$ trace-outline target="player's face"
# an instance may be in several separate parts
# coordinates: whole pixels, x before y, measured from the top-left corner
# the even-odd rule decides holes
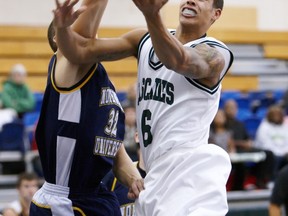
[[[204,28],[208,29],[213,22],[220,17],[221,13],[221,9],[217,9],[213,7],[213,0],[181,0],[180,7],[180,23],[183,25],[191,26],[201,28],[205,27]]]
[[[26,79],[26,75],[24,74],[19,73],[15,73],[11,75],[13,76],[11,77],[13,81],[17,84],[24,84]]]
[[[237,105],[235,101],[227,101],[225,105],[225,111],[226,115],[230,118],[232,118],[236,117],[238,110],[238,109]]]
[[[19,188],[18,187],[20,197],[26,200],[27,201],[31,201],[33,196],[38,189],[38,184],[37,180],[23,180]]]

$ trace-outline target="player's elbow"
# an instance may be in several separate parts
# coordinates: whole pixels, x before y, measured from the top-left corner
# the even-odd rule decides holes
[[[172,59],[170,60],[165,63],[165,67],[170,70],[177,71],[181,71],[183,69],[183,65],[186,65],[184,64],[182,59]]]
[[[177,67],[174,67],[176,66],[170,63],[166,63],[165,66],[166,68],[170,70],[177,71]]]
[[[70,52],[68,55],[68,52],[65,56],[68,60],[70,62],[73,64],[77,64],[77,65],[93,63],[97,62],[97,59],[92,59],[88,51],[84,49],[79,49],[75,52]]]

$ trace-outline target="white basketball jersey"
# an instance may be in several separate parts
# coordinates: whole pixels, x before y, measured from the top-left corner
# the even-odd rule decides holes
[[[194,147],[208,143],[209,129],[212,121],[218,109],[221,87],[221,81],[231,65],[233,61],[233,56],[230,50],[221,42],[213,38],[205,36],[184,45],[192,48],[201,43],[205,43],[215,47],[222,53],[225,59],[225,64],[219,83],[212,88],[207,87],[201,84],[196,80],[190,79],[173,71],[166,68],[159,60],[154,51],[150,35],[146,34],[140,41],[138,51],[138,95],[136,103],[137,113],[137,124],[142,152],[147,170],[149,170],[152,162],[171,149],[182,147]],[[172,35],[176,31],[171,31]]]

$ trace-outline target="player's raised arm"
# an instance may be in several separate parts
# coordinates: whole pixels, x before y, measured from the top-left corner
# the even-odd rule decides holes
[[[79,34],[84,37],[89,38],[95,38],[103,15],[108,2],[108,0],[83,0],[81,7],[86,7],[86,11],[82,13],[72,26],[72,29]]]
[[[207,22],[202,23],[202,27],[199,24],[199,28],[203,28],[201,31],[197,31],[199,35],[195,35],[193,31],[189,30],[189,25],[195,26],[193,19],[197,19],[197,16],[200,16],[199,10],[202,4],[211,4],[212,8],[212,1],[203,1],[198,3],[200,6],[196,6],[194,2],[189,0],[184,1],[182,0],[180,6],[180,20],[183,24],[178,27],[175,35],[171,35],[164,25],[160,14],[160,10],[169,0],[133,0],[135,4],[142,12],[145,18],[152,41],[155,52],[160,60],[166,67],[187,77],[197,79],[216,76],[215,75],[220,73],[224,66],[224,59],[221,53],[217,51],[217,49],[211,46],[205,44],[197,46],[194,48],[186,47],[182,46],[191,39],[191,35],[193,35],[195,39],[199,38],[204,35],[210,26],[221,14],[221,9],[213,8],[214,14]],[[181,32],[181,37],[179,37],[180,33],[177,32]],[[201,16],[209,14],[202,14]],[[184,29],[184,24],[186,28]]]
[[[69,60],[69,59],[73,59],[73,55],[74,57],[77,50],[77,44],[84,40],[77,33],[72,30],[71,25],[76,21],[80,14],[84,12],[86,10],[86,6],[81,6],[78,10],[74,10],[74,6],[78,3],[78,0],[74,1],[67,0],[63,3],[62,4],[58,1],[60,0],[55,0],[56,4],[56,8],[57,9],[53,10],[54,15],[54,19],[53,22],[55,29],[56,42],[59,49],[62,54]]]
[[[91,13],[91,6],[83,4],[78,10],[74,10],[75,1],[66,0],[62,5],[56,0],[57,7],[54,11],[54,24],[56,32],[56,39],[58,47],[63,54],[71,63],[78,64],[86,64],[94,62],[116,60],[131,56],[137,56],[137,50],[139,39],[148,31],[145,29],[137,29],[129,32],[117,38],[102,39],[98,38],[90,37],[93,33],[96,33],[101,17],[106,6],[106,0],[94,1],[99,2],[98,4],[94,3],[92,8],[101,5],[102,10],[96,10],[98,14]],[[83,33],[80,32],[84,31],[81,26],[79,20],[85,20],[84,17],[90,16],[94,15],[99,18],[91,18],[93,25],[83,24],[86,25],[92,30],[91,26],[94,26],[94,32],[90,30]],[[83,0],[89,2],[92,0]],[[74,27],[71,27],[72,23]]]

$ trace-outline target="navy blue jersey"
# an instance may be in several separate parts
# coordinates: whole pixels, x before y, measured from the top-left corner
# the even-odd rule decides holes
[[[103,177],[108,173],[112,166],[114,158],[123,141],[125,131],[124,122],[124,113],[116,94],[113,84],[110,81],[105,70],[101,64],[95,64],[80,82],[69,88],[61,88],[56,86],[54,72],[57,59],[55,54],[50,61],[47,85],[45,92],[40,116],[36,131],[36,140],[38,147],[44,174],[45,180],[50,183],[70,187],[71,190],[80,191],[88,191],[93,188],[97,187]]]
[[[129,190],[126,186],[120,183],[115,177],[112,171],[111,171],[104,177],[103,182],[107,187],[110,190],[114,192],[119,202],[122,216],[135,216],[135,211],[134,204],[135,200],[128,199],[127,195]],[[137,161],[137,168],[143,178],[145,178],[146,174],[146,172],[139,167],[139,163]]]
[[[45,195],[40,193],[40,199],[36,200],[32,200],[30,208],[30,216],[56,216],[54,215],[68,216],[121,216],[119,205],[117,198],[113,192],[107,190],[106,186],[101,183],[96,191],[92,191],[85,193],[75,193],[69,196],[71,203],[62,198],[63,194],[59,193],[59,188],[55,189],[51,188],[47,188],[46,182],[40,190],[44,187],[44,191]],[[40,192],[38,191],[36,194]],[[57,201],[55,204],[55,200]]]

